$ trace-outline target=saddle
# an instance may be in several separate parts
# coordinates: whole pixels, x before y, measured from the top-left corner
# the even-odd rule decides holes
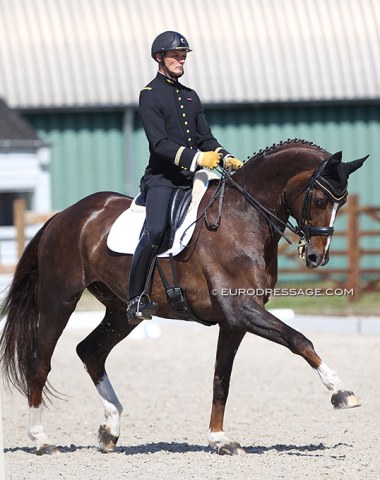
[[[192,237],[195,227],[199,205],[211,181],[218,178],[216,174],[205,170],[199,170],[195,175],[192,190],[181,188],[174,190],[171,204],[166,238],[161,246],[159,256],[162,257],[168,257],[170,253],[175,256],[181,252],[186,246]],[[144,227],[145,217],[145,205],[143,197],[139,195],[132,202],[130,208],[121,213],[112,226],[107,239],[107,247],[113,252],[125,254],[133,254],[139,241],[140,235]],[[164,251],[165,245],[172,244],[171,248]]]
[[[164,238],[157,253],[157,257],[160,253],[170,250],[172,248],[177,229],[181,226],[187,214],[190,205],[192,201],[192,188],[179,187],[174,190],[170,200],[168,224],[165,233]],[[173,260],[173,256],[170,252],[169,256],[171,269],[172,282],[169,282],[162,269],[158,257],[153,265],[157,267],[166,291],[168,301],[174,310],[181,313],[182,319],[193,321],[209,326],[214,324],[214,322],[210,322],[199,319],[193,314],[187,302],[185,289],[178,283],[175,265]],[[145,203],[140,194],[134,200],[136,206],[144,207]],[[145,287],[149,289],[150,284],[154,267],[149,272]],[[145,228],[146,223],[145,221],[142,230]]]
[[[182,224],[185,218],[192,200],[192,189],[189,187],[179,187],[174,190],[170,200],[168,224],[165,233],[164,238],[157,253],[158,255],[170,249],[173,245],[175,234],[178,229]],[[142,207],[145,207],[145,202],[140,193],[135,200],[135,204]],[[145,229],[146,222],[145,221],[142,231]]]
[[[168,224],[163,241],[157,254],[155,265],[158,269],[166,291],[168,300],[174,310],[181,313],[182,320],[190,320],[207,325],[212,325],[213,323],[196,318],[187,304],[185,290],[179,285],[173,257],[181,252],[186,246],[192,237],[195,227],[199,205],[211,181],[219,178],[214,172],[200,170],[195,175],[192,189],[188,188],[178,188],[174,190],[171,198]],[[110,230],[107,240],[107,245],[110,250],[118,253],[133,254],[145,225],[145,202],[142,196],[138,195],[133,201],[130,207],[119,216]],[[171,269],[171,282],[166,278],[160,264],[160,258],[169,258]]]

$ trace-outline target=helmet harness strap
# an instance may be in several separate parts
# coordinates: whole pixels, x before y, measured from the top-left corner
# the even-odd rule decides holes
[[[172,74],[168,68],[165,63],[165,51],[161,52],[159,54],[160,61],[158,62],[160,66],[162,66],[165,71],[169,77],[171,79],[177,81],[178,79],[179,78]]]

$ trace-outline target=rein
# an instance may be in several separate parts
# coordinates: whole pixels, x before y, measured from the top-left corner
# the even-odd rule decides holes
[[[221,166],[215,169],[222,175],[216,189],[204,211],[198,217],[193,223],[198,223],[203,217],[207,226],[210,230],[217,230],[220,225],[223,207],[225,188],[227,181],[235,188],[237,189],[244,198],[267,222],[289,245],[293,246],[295,242],[290,239],[279,226],[279,224],[288,229],[299,237],[298,246],[299,249],[309,243],[312,236],[332,236],[335,229],[331,226],[314,226],[310,225],[310,209],[312,196],[312,192],[316,184],[320,186],[319,180],[328,160],[325,160],[315,171],[311,177],[306,187],[298,193],[292,203],[306,190],[306,194],[302,209],[302,214],[301,221],[296,220],[298,225],[294,226],[289,220],[285,222],[257,200],[243,187],[233,179],[230,169],[228,170]],[[218,211],[218,215],[215,222],[211,223],[208,218],[208,212],[219,197]],[[330,197],[335,198],[327,188],[323,185],[323,189]],[[338,199],[341,200],[347,195],[347,192]],[[292,207],[287,207],[287,212],[291,215],[290,208]],[[187,230],[187,229],[182,235],[181,242]],[[190,244],[192,245],[197,242],[195,241]]]
[[[189,225],[183,233],[181,237],[180,242],[182,245],[182,241],[186,234],[189,228],[190,228],[204,218],[207,228],[215,231],[219,228],[221,220],[224,200],[225,187],[227,179],[230,175],[229,171],[223,169],[227,175],[225,177],[223,174],[219,181],[216,189],[211,198],[209,202],[202,213],[195,219],[193,223]],[[217,219],[214,223],[210,223],[208,217],[208,213],[211,208],[219,197],[218,214]],[[186,246],[188,247],[196,244],[200,233],[200,229],[195,239],[195,240],[188,244],[182,246]]]
[[[232,176],[229,171],[228,171],[222,167],[216,168],[222,176],[222,179],[227,180],[235,187],[248,202],[252,206],[260,213],[271,226],[274,230],[278,232],[290,245],[294,244],[284,233],[281,229],[271,218],[280,223],[286,228],[290,230],[301,238],[303,238],[303,235],[299,228],[292,225],[289,221],[285,222],[278,217],[254,198],[254,197],[232,178]]]
[[[217,230],[220,225],[222,214],[224,198],[226,181],[228,177],[223,175],[221,178],[213,195],[205,209],[204,214],[205,222],[208,228],[212,230]],[[215,223],[210,223],[208,219],[208,212],[212,206],[218,198],[219,196],[218,213],[217,219]],[[230,170],[225,170],[225,171],[231,178]]]
[[[328,161],[327,159],[315,171],[311,177],[307,185],[296,197],[296,198],[306,190],[306,194],[302,209],[302,214],[301,221],[297,221],[297,226],[294,226],[289,220],[285,222],[255,199],[255,198],[233,179],[231,173],[222,167],[218,167],[217,170],[222,176],[220,182],[225,184],[226,180],[230,182],[232,186],[236,188],[247,201],[251,205],[261,214],[272,228],[291,245],[295,245],[284,233],[277,223],[280,223],[284,228],[288,228],[292,232],[300,237],[299,246],[309,243],[312,236],[332,236],[335,229],[331,226],[314,226],[310,225],[311,220],[310,215],[310,209],[313,190],[317,181],[320,177]],[[287,213],[291,214],[289,208]],[[220,222],[220,218],[218,218],[218,225]],[[220,187],[218,184],[217,192]]]

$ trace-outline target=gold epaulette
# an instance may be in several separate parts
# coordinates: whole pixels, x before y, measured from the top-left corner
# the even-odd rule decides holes
[[[141,91],[146,90],[152,90],[152,87],[143,87],[145,88],[141,89]]]

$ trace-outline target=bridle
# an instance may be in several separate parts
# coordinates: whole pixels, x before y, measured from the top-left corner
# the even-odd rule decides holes
[[[346,188],[340,195],[334,193],[330,184],[323,178],[322,174],[329,160],[325,160],[314,172],[310,178],[308,184],[295,197],[290,207],[288,206],[287,210],[290,216],[291,214],[291,209],[297,198],[306,190],[306,193],[302,208],[300,221],[297,220],[297,227],[293,227],[298,231],[293,232],[296,233],[308,243],[310,242],[310,238],[314,236],[332,236],[334,233],[334,226],[315,226],[311,225],[311,205],[312,195],[314,188],[321,190],[328,195],[328,197],[337,203],[342,203],[346,198],[348,193]]]
[[[309,244],[312,236],[332,236],[334,232],[334,226],[315,226],[311,225],[311,207],[312,193],[315,188],[322,190],[331,198],[336,202],[342,203],[348,194],[346,188],[340,196],[334,194],[332,187],[328,188],[328,182],[324,179],[322,184],[322,173],[328,162],[327,159],[317,168],[311,176],[308,183],[296,196],[293,201],[291,207],[287,206],[287,211],[292,217],[291,208],[298,197],[306,190],[306,193],[302,208],[301,220],[294,217],[298,223],[295,227],[289,220],[285,222],[254,198],[247,190],[234,180],[230,172],[221,166],[217,168],[221,176],[218,186],[209,204],[206,208],[206,219],[207,217],[207,212],[218,197],[220,197],[219,216],[216,226],[219,226],[221,213],[221,207],[224,195],[225,184],[227,182],[237,189],[249,204],[253,206],[266,220],[271,227],[287,241],[291,245],[295,244],[283,232],[287,228],[299,237],[299,246]],[[282,225],[285,228],[280,228],[278,224]]]

